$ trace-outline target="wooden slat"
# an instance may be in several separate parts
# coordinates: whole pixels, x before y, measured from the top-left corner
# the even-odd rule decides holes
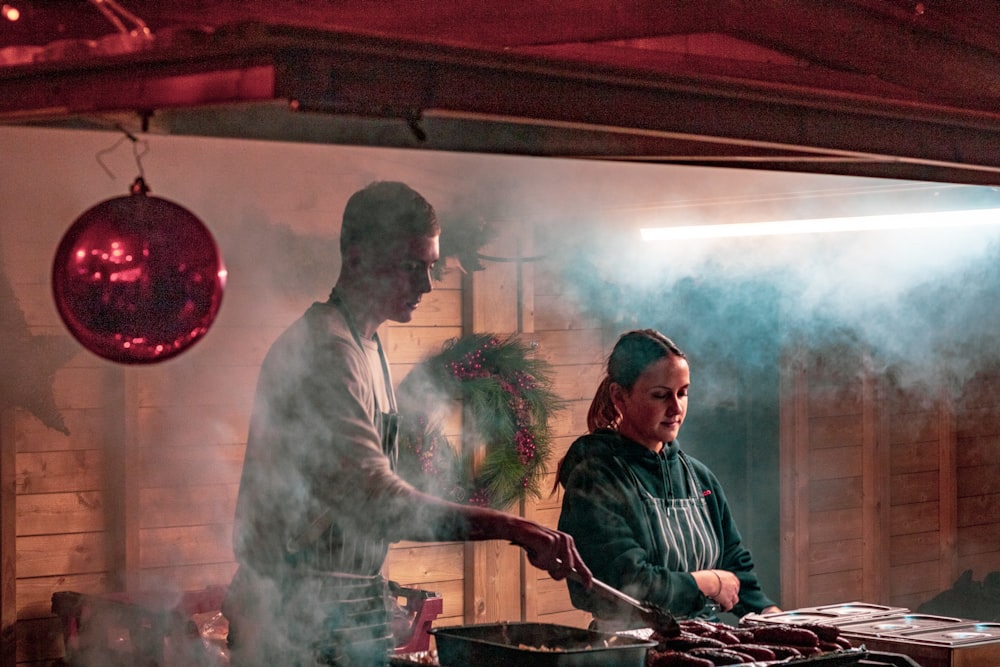
[[[164,407],[138,407],[137,423],[139,442],[164,447],[209,447],[217,445],[245,445],[250,415],[250,405],[228,406],[191,406],[182,408]]]
[[[936,560],[913,563],[891,567],[889,571],[889,584],[891,595],[904,595],[922,592],[935,592],[940,590],[938,582],[940,578],[940,561]]]
[[[933,471],[938,469],[939,463],[937,457],[928,456],[928,448],[937,449],[937,441],[929,443],[925,442],[901,443],[892,445],[891,469],[890,473],[894,475]]]
[[[465,546],[457,542],[424,544],[405,542],[391,547],[386,564],[389,578],[396,581],[417,584],[430,581],[443,581],[463,578],[465,570]]]
[[[411,321],[404,326],[409,327],[461,327],[462,307],[462,290],[453,288],[449,289],[436,287],[433,291],[424,295]],[[389,329],[396,328],[399,326],[389,323]]]
[[[595,365],[599,366],[604,363],[607,353],[604,346],[603,333],[599,328],[589,330],[561,331],[536,331],[531,338],[538,344],[537,351],[538,356],[554,366],[573,365]]]
[[[987,523],[1000,523],[1000,493],[994,493],[968,497],[960,497],[957,504],[958,526],[962,527]]]
[[[579,307],[563,294],[541,294],[535,293],[535,331],[598,329],[602,325],[596,315],[582,312]]]
[[[138,580],[135,590],[142,591],[185,591],[198,590],[214,586],[228,586],[238,566],[234,561],[230,560],[225,562],[145,568],[140,570],[138,574]]]
[[[889,476],[889,431],[887,410],[881,404],[882,397],[877,379],[870,370],[874,362],[866,356],[862,387],[863,410],[862,417],[863,441],[861,455],[863,476],[861,486],[863,523],[862,538],[865,548],[863,562],[863,599],[886,599],[889,593],[886,584],[888,566],[883,555],[888,542],[884,538],[888,521],[883,511],[889,504],[889,494],[884,481]]]
[[[391,333],[382,340],[387,358],[395,364],[400,363],[419,363],[429,356],[438,353],[446,342],[461,335],[461,329],[457,327],[420,327],[409,326],[391,328]]]
[[[841,448],[851,446],[860,447],[863,439],[862,426],[859,415],[849,415],[817,416],[810,413],[802,415],[804,419],[808,419],[809,437],[808,444],[811,449],[819,449],[829,447]]]
[[[58,575],[106,572],[109,567],[109,553],[108,534],[104,532],[89,532],[17,537],[17,568],[19,577],[24,578]]]
[[[60,413],[69,432],[68,435],[50,428],[26,411],[16,411],[13,416],[14,422],[14,442],[19,453],[33,452],[99,449],[104,448],[107,438],[106,431],[111,412],[102,408],[88,409],[62,408]]]
[[[814,480],[829,480],[841,478],[860,478],[863,472],[862,468],[863,462],[861,456],[862,452],[860,447],[831,447],[827,448],[814,450],[810,453],[809,462],[810,477]]]
[[[780,584],[784,606],[791,608],[802,606],[807,595],[809,582],[808,551],[810,546],[809,519],[808,453],[809,447],[808,376],[800,359],[791,350],[782,355],[780,362],[779,450],[781,495],[780,500],[780,544],[782,568]]]
[[[954,407],[949,400],[938,401],[937,419],[938,435],[935,442],[938,451],[940,519],[937,552],[940,560],[938,588],[944,591],[959,574],[957,563],[959,519],[958,513],[959,479],[957,464],[957,442],[954,423]]]
[[[535,588],[537,599],[537,613],[541,616],[568,611],[573,609],[565,581],[556,581],[548,577],[537,579]]]
[[[175,487],[189,485],[238,484],[241,474],[245,447],[241,445],[221,445],[205,447],[143,447],[139,448],[140,464],[139,477],[145,487]]]
[[[863,575],[861,568],[856,570],[844,571],[828,574],[823,574],[809,577],[808,586],[808,593],[802,606],[811,606],[858,600],[862,600],[864,595],[862,579]]]
[[[957,438],[958,445],[956,449],[956,466],[961,467],[971,467],[975,466],[1000,463],[1000,435],[991,433],[984,435],[978,435],[974,437]]]
[[[586,629],[592,620],[592,616],[588,613],[580,610],[573,609],[557,613],[539,616],[538,621],[540,622]]]
[[[939,502],[926,502],[892,506],[890,510],[890,534],[899,535],[922,532],[928,530],[938,530],[940,526]]]
[[[146,528],[228,523],[233,520],[238,489],[238,484],[172,487],[161,487],[140,489],[138,493],[139,501],[139,527]]]
[[[605,371],[603,365],[591,364],[576,364],[574,365],[561,365],[553,368],[552,389],[561,400],[579,400],[588,402],[592,400],[597,387],[603,378]]]
[[[957,468],[956,472],[958,480],[958,494],[964,497],[994,493],[996,489],[996,481],[1000,476],[1000,464],[987,464],[977,466]]]
[[[228,524],[205,525],[143,529],[138,532],[140,563],[140,567],[148,568],[229,562],[234,560],[232,549],[232,526]]]
[[[17,536],[63,533],[103,531],[107,528],[104,493],[96,491],[78,492],[22,495],[17,498],[16,507],[16,518]]]
[[[922,503],[940,500],[939,479],[938,470],[927,472],[893,475],[891,482],[891,505],[900,505],[914,503]]]
[[[809,487],[810,499],[809,508],[811,512],[822,512],[862,507],[863,497],[863,476],[838,479],[814,479],[810,481]]]
[[[859,537],[855,539],[847,539],[834,542],[811,542],[809,546],[808,571],[816,575],[861,569],[863,563],[864,547],[863,540]]]
[[[960,528],[957,533],[957,553],[962,556],[979,553],[987,553],[997,551],[1000,544],[1000,524],[994,523]]]
[[[253,366],[235,366],[217,368],[196,365],[181,357],[177,362],[165,367],[165,371],[150,377],[139,385],[139,407],[168,406],[251,406],[259,369]]]
[[[941,534],[937,531],[929,531],[892,537],[888,542],[889,565],[896,566],[924,562],[932,560],[936,561],[941,558],[940,549]],[[942,590],[950,586],[950,582],[941,588]]]
[[[937,442],[940,427],[938,411],[934,409],[911,412],[894,412],[890,425],[889,437],[891,443],[914,443],[918,442],[932,444]]]
[[[103,489],[105,484],[104,465],[104,452],[100,450],[71,450],[69,451],[20,453],[16,455],[16,471],[15,488],[19,494],[32,493],[45,493],[67,491],[90,491]]]
[[[810,541],[818,543],[840,541],[846,539],[851,539],[861,534],[862,530],[861,526],[863,519],[860,508],[854,508],[808,513],[808,528],[805,533]]]
[[[0,667],[13,667],[16,659],[15,652],[15,627],[17,614],[16,599],[16,504],[17,496],[15,488],[15,441],[14,432],[16,421],[16,409],[0,407]]]

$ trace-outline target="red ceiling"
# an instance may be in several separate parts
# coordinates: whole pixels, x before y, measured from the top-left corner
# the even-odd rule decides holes
[[[217,0],[121,1],[123,23],[130,29],[129,12],[149,26],[154,37],[142,49],[108,54],[129,41],[106,17],[89,1],[6,2],[22,10],[18,22],[0,23],[0,120],[100,126],[143,115],[150,131],[459,150],[786,169],[1000,185],[1000,3],[887,0],[637,0],[613,3],[595,0],[496,2],[380,0],[353,0],[242,2]]]

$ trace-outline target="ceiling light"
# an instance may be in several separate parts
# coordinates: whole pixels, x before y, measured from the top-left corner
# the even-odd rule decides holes
[[[853,217],[809,219],[767,222],[642,228],[640,232],[643,240],[648,241],[725,238],[777,235],[806,234],[931,228],[944,227],[950,228],[989,225],[1000,225],[1000,208],[953,211],[897,214]]]

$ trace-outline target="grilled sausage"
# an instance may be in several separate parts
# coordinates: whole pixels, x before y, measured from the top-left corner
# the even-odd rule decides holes
[[[779,624],[775,625],[760,625],[749,627],[757,641],[761,643],[813,647],[818,646],[819,639],[814,632],[794,625]]]
[[[753,658],[745,654],[741,654],[735,650],[700,648],[691,650],[689,653],[697,657],[709,659],[716,666],[725,665],[744,664],[742,663],[753,662]]]
[[[673,651],[660,651],[656,649],[651,649],[648,654],[646,667],[714,667],[714,663],[707,659],[697,657],[683,652]]]

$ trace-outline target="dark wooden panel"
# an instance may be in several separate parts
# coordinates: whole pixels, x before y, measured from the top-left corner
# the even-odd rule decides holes
[[[993,464],[1000,463],[1000,436],[996,432],[987,434],[960,438],[957,445],[956,458],[957,465],[961,467],[968,467],[986,464]]]
[[[847,446],[860,447],[863,439],[861,417],[855,413],[850,415],[837,415],[824,417],[810,415],[808,419],[809,438],[808,443],[809,449],[818,449],[830,447],[838,448]]]
[[[893,412],[888,421],[890,443],[895,444],[923,442],[924,443],[935,443],[938,437],[939,426],[937,409],[905,413]]]
[[[813,543],[819,543],[839,541],[853,539],[861,534],[862,522],[862,515],[860,507],[849,509],[843,509],[820,512],[812,512],[809,516],[809,541]]]
[[[940,571],[940,562],[935,559],[922,562],[900,565],[891,567],[889,571],[890,595],[904,595],[925,592],[939,591]]]
[[[814,513],[856,508],[861,507],[862,497],[862,476],[837,479],[813,479],[809,485],[809,510]]]
[[[924,503],[938,500],[940,496],[939,487],[939,471],[935,471],[895,475],[891,478],[890,486],[891,505],[899,505],[915,503]]]
[[[809,457],[809,467],[811,480],[828,480],[844,478],[859,478],[862,474],[861,447],[829,447],[811,451]]]
[[[810,541],[809,547],[808,570],[810,574],[817,575],[862,569],[863,541],[859,538],[853,539],[845,539],[833,542],[822,542]]]
[[[889,562],[891,566],[898,566],[938,560],[940,556],[941,535],[936,530],[892,537],[888,542],[889,556]]]
[[[809,590],[804,606],[810,606],[858,600],[863,600],[862,569],[845,571],[808,577]]]
[[[997,481],[1000,477],[1000,463],[966,467],[959,467],[958,472],[958,491],[959,497],[965,497],[990,494],[997,492]]]
[[[958,498],[958,527],[965,527],[987,523],[1000,523],[1000,493],[979,495]]]
[[[936,455],[937,443],[933,442],[925,443],[909,443],[892,445],[890,466],[892,475],[900,475],[920,472],[937,471],[939,466],[939,461]]]
[[[960,556],[964,556],[979,553],[985,553],[997,551],[1000,544],[1000,523],[991,523],[958,528],[958,552]]]

